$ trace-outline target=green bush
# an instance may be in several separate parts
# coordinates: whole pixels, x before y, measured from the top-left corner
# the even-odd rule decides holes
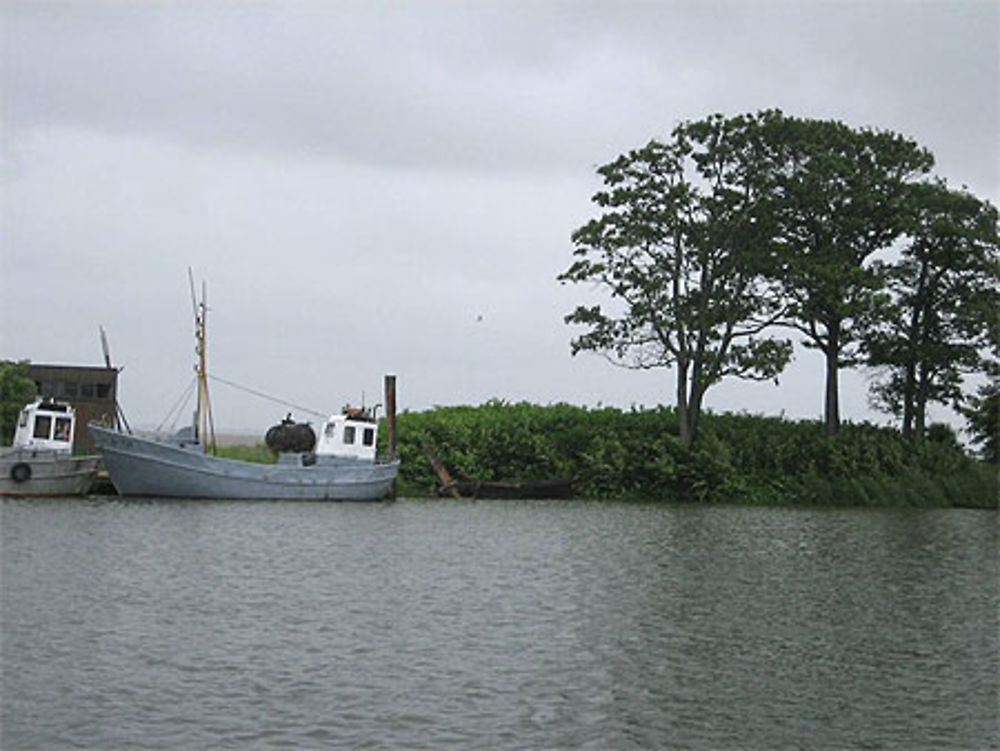
[[[277,457],[268,449],[264,443],[258,443],[253,445],[244,445],[222,446],[217,447],[215,455],[225,458],[260,463],[274,463]]]
[[[646,410],[590,409],[563,404],[545,406],[491,401],[479,406],[452,406],[398,415],[398,449],[401,459],[400,494],[421,495],[433,492],[437,480],[423,452],[424,443],[431,447],[455,478],[488,480],[526,480],[575,476],[582,497],[662,499],[676,501],[891,506],[997,506],[996,472],[964,454],[941,430],[930,441],[910,443],[893,430],[865,423],[844,425],[836,437],[827,436],[821,423],[742,414],[703,414],[698,442],[687,448],[679,439],[676,411],[662,407]]]
[[[20,412],[24,406],[35,398],[36,386],[28,375],[29,361],[20,361],[0,360],[0,445],[6,446],[12,443],[16,429],[16,423]]]

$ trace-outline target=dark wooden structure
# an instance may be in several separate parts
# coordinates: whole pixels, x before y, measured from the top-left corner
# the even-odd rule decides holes
[[[571,498],[575,493],[575,482],[573,478],[559,478],[555,479],[516,481],[487,481],[465,480],[454,481],[450,487],[446,488],[439,486],[439,495],[449,494],[452,489],[461,497],[487,499],[560,499]]]
[[[437,492],[439,496],[492,499],[561,499],[573,497],[576,491],[576,478],[563,478],[515,481],[497,481],[454,479],[429,445],[424,443],[423,450],[433,468],[438,479]]]
[[[74,435],[74,453],[90,454],[95,450],[86,427],[90,420],[101,420],[114,425],[118,425],[119,413],[117,402],[117,381],[119,369],[112,367],[60,365],[29,363],[28,376],[35,382],[38,395],[70,403],[75,409],[77,418]]]

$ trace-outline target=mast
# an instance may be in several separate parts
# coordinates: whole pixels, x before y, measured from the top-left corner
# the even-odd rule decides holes
[[[207,362],[207,284],[203,281],[200,301],[196,298],[193,274],[189,267],[189,279],[195,323],[196,347],[197,362],[196,367],[198,394],[195,421],[196,436],[204,451],[215,453],[214,424],[212,418],[208,385]]]

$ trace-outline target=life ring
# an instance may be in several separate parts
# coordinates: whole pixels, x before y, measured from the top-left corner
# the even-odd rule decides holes
[[[14,465],[10,471],[10,476],[13,481],[17,483],[22,483],[28,481],[31,477],[32,473],[30,465],[22,462]]]

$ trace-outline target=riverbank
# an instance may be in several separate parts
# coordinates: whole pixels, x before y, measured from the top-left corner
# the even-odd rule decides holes
[[[590,409],[563,404],[544,406],[494,401],[478,406],[441,407],[421,412],[404,412],[397,417],[398,450],[402,461],[397,493],[413,497],[434,495],[437,478],[422,448],[429,444],[454,477],[490,481],[575,477],[579,497],[746,504],[793,504],[886,507],[955,507],[998,508],[998,468],[967,456],[948,431],[930,431],[935,437],[918,444],[906,441],[894,430],[869,424],[845,424],[837,437],[826,436],[822,423],[742,414],[704,414],[698,444],[687,448],[679,441],[676,413],[668,407],[644,410]],[[267,460],[267,450],[262,446],[229,448],[224,451],[235,458]]]

